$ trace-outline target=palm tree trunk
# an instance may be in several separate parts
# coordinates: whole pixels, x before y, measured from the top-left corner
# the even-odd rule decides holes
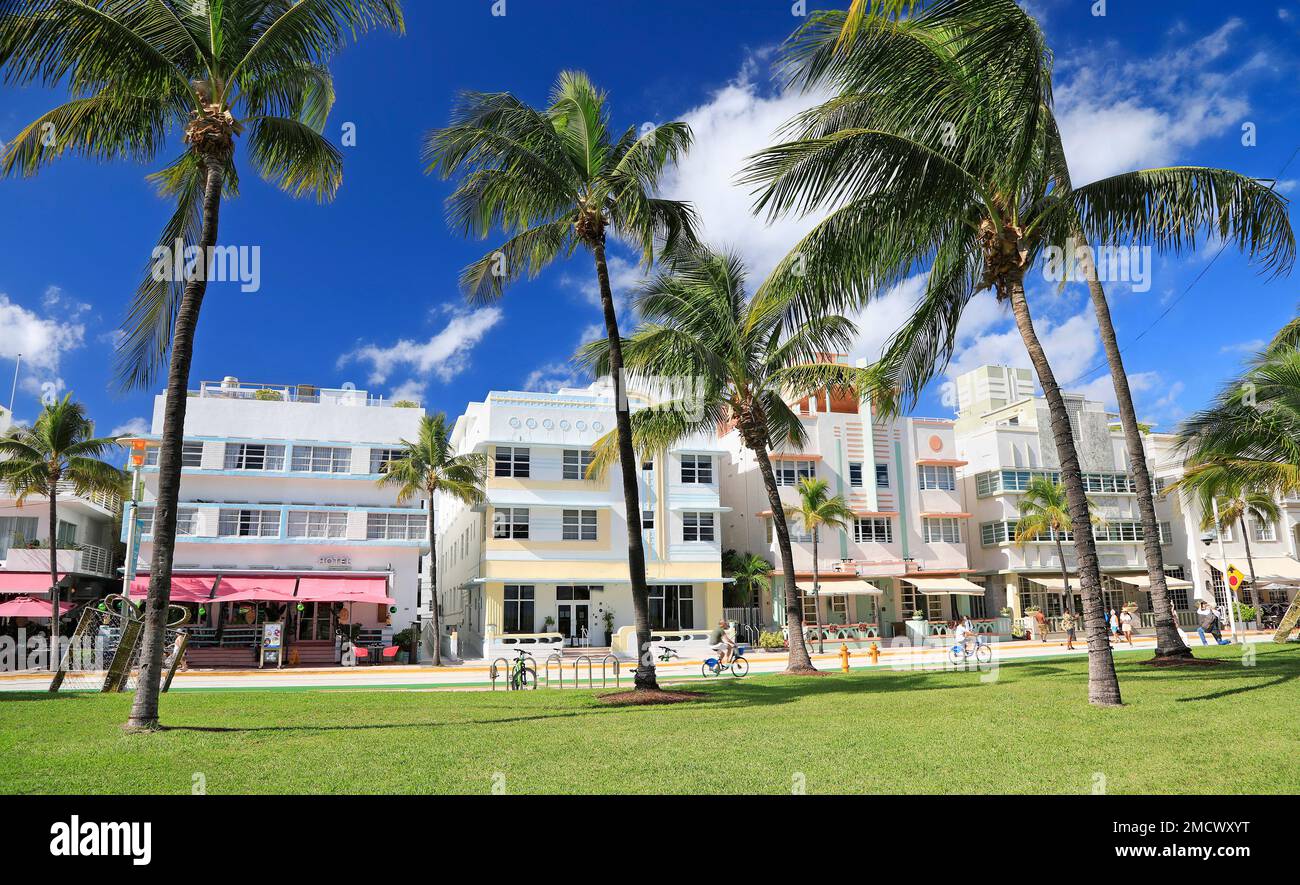
[[[741,432],[746,444],[755,454],[772,510],[774,528],[776,533],[786,589],[785,595],[789,652],[786,673],[805,673],[816,672],[809,655],[803,634],[802,595],[796,583],[787,520],[766,447],[766,439],[756,429],[741,427]]]
[[[1176,616],[1168,589],[1159,534],[1159,526],[1154,507],[1154,492],[1134,404],[1105,293],[1097,277],[1095,264],[1089,260],[1087,267],[1087,281],[1116,394],[1131,472],[1136,488],[1138,509],[1144,533],[1143,549],[1147,568],[1152,609],[1155,613],[1156,657],[1192,657],[1192,652],[1179,635]]]
[[[431,491],[428,498],[427,525],[427,540],[429,548],[426,571],[426,585],[431,596],[430,601],[434,639],[433,666],[441,666],[441,634],[439,601],[436,584],[437,575],[436,566],[436,525],[434,509],[434,497]]]
[[[1065,606],[1072,616],[1074,612],[1072,601],[1073,594],[1071,590],[1068,571],[1063,551],[1063,546],[1060,537],[1060,529],[1053,529],[1062,573],[1065,592]]]
[[[1016,323],[1037,374],[1049,407],[1050,421],[1060,464],[1062,483],[1065,487],[1072,525],[1079,527],[1073,534],[1084,608],[1083,614],[1089,649],[1089,702],[1098,705],[1118,705],[1122,702],[1104,617],[1098,558],[1094,539],[1090,530],[1090,516],[1078,458],[1062,394],[1033,325],[1022,282],[1018,280],[1011,285],[1010,300]]]
[[[1244,509],[1239,520],[1242,532],[1244,547],[1248,563],[1253,598],[1256,585],[1256,575],[1253,560],[1253,556],[1249,539],[1245,510]],[[1229,605],[1234,602],[1229,593]]]
[[[628,559],[637,643],[638,660],[634,684],[635,690],[658,690],[651,640],[648,606],[648,596],[639,495],[637,487],[638,466],[633,446],[629,406],[624,385],[621,342],[608,271],[603,238],[592,244],[609,347],[609,367],[614,385],[615,415],[627,529]]]
[[[51,613],[48,658],[48,669],[52,672],[57,669],[60,599],[57,556],[57,485],[59,478],[57,474],[52,474],[48,504],[50,525],[49,550],[49,562],[51,582]]]
[[[199,244],[203,271],[186,283],[174,326],[159,461],[159,482],[154,514],[153,537],[154,546],[146,601],[145,622],[140,657],[138,685],[127,726],[136,729],[156,729],[159,723],[158,706],[175,538],[177,510],[181,475],[181,453],[188,392],[188,382],[196,328],[207,282],[207,258],[217,239],[224,164],[211,160],[206,163],[206,177]]]
[[[819,548],[819,531],[814,528],[813,537],[813,593],[815,622],[818,640],[818,653],[824,653],[824,640],[821,622],[820,623],[819,566],[818,554]]]

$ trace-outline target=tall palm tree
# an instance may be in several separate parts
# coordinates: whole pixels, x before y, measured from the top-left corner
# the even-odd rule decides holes
[[[798,520],[812,537],[812,559],[814,612],[818,639],[818,653],[824,653],[824,638],[821,630],[819,597],[820,593],[819,578],[819,538],[821,528],[843,529],[851,525],[854,519],[854,513],[841,495],[829,495],[829,482],[819,478],[803,478],[798,485],[799,504],[787,508],[787,517]]]
[[[49,521],[49,553],[51,616],[49,670],[57,669],[57,639],[59,635],[60,599],[57,553],[58,497],[61,485],[70,486],[73,494],[120,493],[126,480],[125,473],[101,460],[112,453],[117,439],[94,436],[94,422],[89,419],[82,404],[73,402],[70,393],[61,400],[46,404],[31,427],[13,427],[0,440],[0,487],[6,487],[15,495],[18,507],[31,495],[44,496],[47,500]]]
[[[735,427],[745,447],[753,451],[769,501],[783,575],[789,646],[788,673],[814,672],[804,639],[801,592],[795,580],[787,516],[770,459],[770,450],[788,447],[801,449],[808,438],[800,419],[783,398],[786,370],[810,364],[828,352],[844,352],[857,332],[852,322],[840,315],[814,316],[788,332],[784,328],[785,307],[777,301],[747,295],[745,266],[737,256],[700,247],[679,250],[670,255],[663,270],[639,288],[635,305],[644,321],[621,345],[626,367],[635,379],[692,378],[701,383],[691,397],[640,410],[631,417],[635,447],[642,452],[662,451],[687,436]],[[603,371],[612,357],[604,341],[585,346],[579,358]],[[592,468],[597,471],[614,460],[607,445],[597,448]]]
[[[732,550],[730,556],[723,554],[723,576],[732,578],[732,586],[746,607],[755,608],[761,604],[761,591],[769,590],[771,585],[770,575],[773,569],[773,564],[758,554],[737,554]]]
[[[688,204],[654,196],[662,173],[688,151],[692,137],[688,125],[674,121],[641,133],[633,126],[619,134],[611,126],[605,94],[582,72],[565,71],[557,78],[547,107],[537,110],[509,93],[464,93],[449,126],[429,132],[423,148],[428,171],[459,179],[447,205],[449,223],[465,235],[485,238],[498,227],[509,237],[501,246],[464,270],[461,282],[471,303],[499,299],[505,287],[526,273],[531,279],[561,256],[571,257],[580,245],[591,253],[600,294],[615,395],[615,418],[627,525],[629,572],[640,655],[635,680],[637,689],[657,689],[650,645],[649,610],[635,460],[623,374],[624,362],[606,252],[607,232],[636,247],[644,266],[650,267],[660,249],[672,249],[678,240],[693,241],[694,213]]]
[[[1063,549],[1062,535],[1073,533],[1073,524],[1070,517],[1068,499],[1064,487],[1045,477],[1035,477],[1030,481],[1019,503],[1020,518],[1015,526],[1014,541],[1020,546],[1047,536],[1054,541],[1058,552],[1067,608],[1073,613],[1074,607],[1068,569]],[[1093,513],[1090,518],[1093,525],[1101,524],[1101,518]]]
[[[1258,587],[1251,546],[1249,520],[1256,520],[1263,524],[1276,525],[1281,516],[1281,510],[1271,494],[1257,490],[1227,485],[1222,486],[1225,496],[1218,499],[1217,504],[1218,520],[1214,515],[1214,501],[1211,495],[1212,484],[1202,485],[1202,528],[1214,527],[1218,531],[1223,531],[1235,523],[1240,529],[1248,565],[1252,590]]]
[[[791,304],[789,323],[828,310],[855,308],[922,267],[929,267],[926,287],[914,313],[889,343],[882,361],[899,388],[912,398],[949,362],[962,309],[976,293],[989,288],[1010,310],[1043,390],[1073,523],[1087,524],[1088,513],[1079,460],[1063,395],[1035,328],[1025,290],[1025,277],[1049,241],[1052,221],[1064,214],[1056,188],[1066,173],[1051,117],[1050,53],[1034,20],[1009,15],[1014,0],[945,0],[905,18],[891,14],[866,16],[849,34],[843,12],[818,13],[792,37],[783,55],[792,83],[836,89],[836,96],[791,121],[785,142],[755,155],[744,178],[758,186],[756,209],[773,215],[828,207],[830,214],[793,248],[765,284],[765,294]],[[1075,539],[1089,649],[1089,702],[1100,705],[1119,705],[1121,697],[1103,615],[1097,550],[1090,532]]]
[[[445,414],[441,412],[431,416],[426,414],[421,420],[416,441],[401,441],[400,455],[385,464],[379,486],[398,488],[398,502],[422,498],[426,505],[426,543],[429,551],[425,561],[424,585],[431,595],[432,628],[435,638],[433,660],[435,666],[441,666],[441,641],[440,608],[437,590],[436,499],[441,494],[470,505],[480,504],[485,498],[484,487],[487,471],[487,457],[478,453],[455,454],[450,443],[450,432]]]
[[[0,162],[0,173],[31,175],[63,154],[151,162],[178,128],[187,147],[168,166],[150,176],[162,196],[175,202],[175,210],[162,232],[150,271],[137,289],[124,324],[125,337],[115,356],[118,379],[126,386],[148,387],[166,363],[167,393],[159,458],[159,481],[139,683],[128,726],[157,728],[159,691],[181,469],[180,455],[194,337],[217,241],[221,200],[237,194],[236,138],[247,135],[247,160],[265,180],[292,194],[331,200],[342,180],[342,154],[322,133],[335,96],[328,59],[360,33],[376,28],[404,29],[400,0],[206,0],[202,4],[181,0],[99,0],[14,0],[0,7],[0,61],[7,83],[68,84],[73,99],[34,120],[13,139]],[[178,275],[169,269],[199,255],[194,266]]]

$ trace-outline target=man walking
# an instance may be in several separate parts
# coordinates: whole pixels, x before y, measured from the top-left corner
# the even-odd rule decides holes
[[[1221,623],[1215,609],[1211,608],[1205,599],[1199,599],[1197,612],[1198,624],[1197,631],[1203,645],[1209,645],[1206,636],[1207,631],[1213,636],[1218,645],[1230,644],[1230,641],[1223,639],[1221,633]]]

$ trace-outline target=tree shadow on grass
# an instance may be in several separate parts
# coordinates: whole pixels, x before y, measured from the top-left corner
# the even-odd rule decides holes
[[[77,699],[89,694],[98,694],[98,692],[86,692],[82,691],[70,692],[50,692],[41,690],[39,691],[9,692],[0,692],[0,704],[12,702],[50,701],[72,699]]]

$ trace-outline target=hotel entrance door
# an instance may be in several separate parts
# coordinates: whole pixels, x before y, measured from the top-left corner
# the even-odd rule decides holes
[[[560,603],[558,607],[558,631],[565,636],[566,644],[572,645],[584,637],[584,633],[589,630],[589,602],[573,602],[571,603]]]

